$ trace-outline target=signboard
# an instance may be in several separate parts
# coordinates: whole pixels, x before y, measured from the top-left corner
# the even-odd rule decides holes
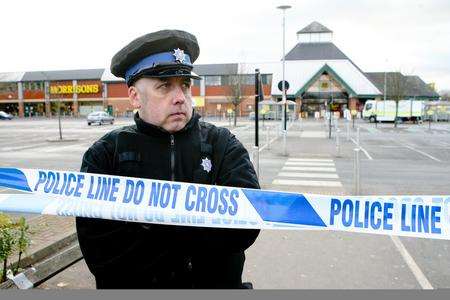
[[[53,94],[91,94],[98,93],[100,90],[100,86],[97,84],[92,84],[88,85],[58,85],[50,86],[50,93]]]
[[[194,96],[196,97],[192,97],[192,103],[193,107],[204,107],[205,105],[205,101],[204,97],[198,96]]]
[[[278,84],[278,89],[281,91],[283,91],[282,88],[283,81],[280,81]],[[289,84],[285,79],[284,83],[285,81],[285,90],[287,91],[289,88]]]

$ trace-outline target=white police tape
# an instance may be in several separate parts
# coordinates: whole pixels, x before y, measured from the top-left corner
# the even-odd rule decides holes
[[[66,216],[75,216],[137,222],[206,227],[276,229],[317,229],[442,239],[450,239],[450,196],[335,196],[315,195],[207,185],[75,172],[6,168],[0,168],[0,186],[27,192],[19,194],[0,194],[0,211],[36,213]]]

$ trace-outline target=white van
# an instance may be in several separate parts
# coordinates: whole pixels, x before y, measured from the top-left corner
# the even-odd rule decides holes
[[[393,122],[395,120],[396,110],[396,101],[392,100],[367,100],[364,106],[363,113],[363,119],[368,120],[371,122],[380,121],[378,122],[387,121]],[[422,120],[423,110],[423,101],[407,100],[400,100],[398,104],[398,114],[397,116],[399,121],[411,121],[416,122]]]

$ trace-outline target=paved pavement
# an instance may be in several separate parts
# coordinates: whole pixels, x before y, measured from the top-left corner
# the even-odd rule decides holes
[[[450,242],[433,240],[332,232],[311,231],[264,231],[253,246],[248,250],[244,278],[253,282],[256,288],[450,288],[450,265],[449,254]],[[360,143],[364,150],[361,163],[361,194],[450,194],[449,178],[450,152],[450,123],[433,123],[430,130],[427,124],[418,125],[402,124],[395,130],[392,124],[372,124],[357,122],[361,129]],[[345,124],[340,124],[340,150],[338,154],[335,139],[328,139],[323,122],[307,120],[300,123],[292,124],[287,137],[287,156],[283,155],[282,139],[277,137],[279,122],[265,122],[265,127],[270,128],[268,137],[261,123],[260,180],[264,189],[295,191],[305,193],[336,194],[353,194],[353,151],[357,133],[351,128],[348,141]],[[9,142],[0,144],[0,166],[78,170],[83,152],[92,142],[111,129],[131,123],[132,119],[119,119],[114,126],[87,126],[84,121],[67,119],[63,121],[63,136],[77,140],[68,142],[50,142],[46,140],[58,137],[57,120],[18,120],[0,123],[0,139]],[[35,230],[31,252],[38,247],[74,231],[72,218],[27,215],[29,222]],[[94,283],[85,263],[81,261],[44,284],[40,288],[94,288]],[[254,127],[251,122],[240,121],[238,127],[232,130],[249,150],[253,150]],[[272,141],[269,146],[265,145],[267,140]],[[226,121],[220,125],[229,125]]]

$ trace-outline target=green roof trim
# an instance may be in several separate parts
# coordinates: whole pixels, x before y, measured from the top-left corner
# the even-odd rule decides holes
[[[329,65],[325,63],[323,67],[317,72],[315,74],[295,95],[295,97],[298,97],[303,93],[315,82],[316,82],[323,73],[326,72],[331,75],[334,78],[342,85],[346,88],[349,93],[349,97],[355,96],[357,95],[351,87],[333,70]]]

